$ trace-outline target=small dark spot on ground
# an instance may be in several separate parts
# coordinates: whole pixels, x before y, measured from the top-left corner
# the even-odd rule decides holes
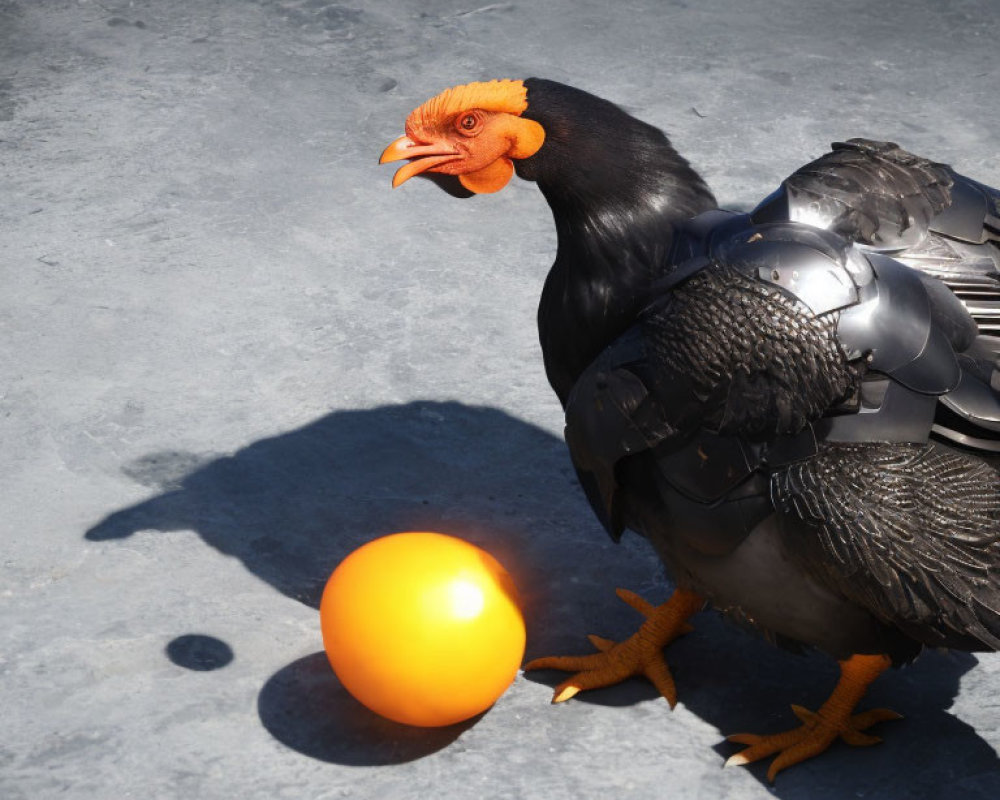
[[[144,29],[147,27],[145,23],[140,20],[133,22],[121,17],[111,17],[107,22],[107,26],[114,27],[128,26],[140,29]]]
[[[222,668],[232,662],[234,655],[230,646],[221,640],[214,637],[201,634],[188,634],[176,638],[169,642],[165,649],[168,658],[174,663],[184,668],[195,671],[210,671]]]

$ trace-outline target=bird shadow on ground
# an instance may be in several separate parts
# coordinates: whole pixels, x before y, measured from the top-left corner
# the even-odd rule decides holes
[[[669,589],[651,549],[633,535],[616,547],[600,530],[579,490],[561,438],[496,409],[449,402],[414,403],[331,413],[304,427],[254,443],[232,455],[212,456],[180,452],[156,452],[123,467],[126,475],[158,492],[147,501],[113,513],[85,533],[91,541],[119,540],[143,531],[194,530],[217,551],[239,558],[248,570],[287,596],[316,608],[329,572],[352,550],[374,537],[395,531],[429,529],[460,536],[492,552],[511,572],[520,591],[528,630],[527,657],[585,651],[584,632],[623,637],[635,630],[637,616],[611,593],[614,586],[626,586],[660,602]],[[977,663],[972,655],[928,653],[907,669],[886,674],[871,689],[863,707],[887,705],[908,718],[879,726],[886,743],[862,750],[840,746],[779,776],[774,794],[788,799],[842,797],[848,785],[856,797],[994,797],[1000,789],[1000,759],[972,728],[946,712],[958,692],[960,677]],[[668,649],[683,706],[724,733],[779,731],[796,723],[787,707],[793,702],[816,708],[836,681],[836,666],[828,657],[790,655],[706,612],[696,618],[696,631]],[[320,652],[290,663],[267,681],[257,698],[260,721],[276,739],[309,757],[349,765],[382,765],[409,762],[447,747],[477,720],[441,729],[416,729],[382,720],[345,693]],[[572,701],[622,706],[656,698],[650,685],[630,680],[618,687],[582,694]],[[530,680],[553,684],[565,676],[548,672],[527,674]],[[717,747],[721,760],[740,748],[723,741]],[[766,762],[748,768],[757,779],[765,782]]]
[[[212,548],[239,559],[247,569],[285,595],[317,609],[325,582],[336,565],[355,548],[377,536],[403,530],[434,530],[459,536],[490,551],[512,574],[522,599],[532,656],[570,644],[554,634],[557,619],[569,619],[574,610],[588,608],[599,619],[607,579],[633,586],[658,569],[651,554],[637,560],[613,545],[594,520],[579,490],[562,439],[498,410],[449,402],[414,402],[409,404],[331,413],[301,428],[256,442],[231,455],[211,456],[185,452],[156,452],[124,466],[125,475],[157,492],[148,500],[112,513],[85,533],[90,541],[121,540],[144,531],[194,530]],[[257,702],[262,723],[278,740],[312,757],[348,764],[382,764],[409,761],[445,747],[465,729],[461,726],[423,731],[383,721],[348,697],[320,653],[290,664],[268,680]],[[180,644],[203,641],[185,635],[166,648],[174,663],[201,665]]]

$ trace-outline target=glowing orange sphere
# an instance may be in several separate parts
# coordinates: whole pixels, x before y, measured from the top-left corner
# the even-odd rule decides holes
[[[490,554],[456,537],[428,532],[408,532],[381,537],[355,550],[335,569],[326,586],[320,608],[323,643],[331,665],[344,687],[359,701],[377,713],[395,721],[418,726],[443,726],[465,720],[489,708],[514,680],[525,648],[525,628],[511,577]]]

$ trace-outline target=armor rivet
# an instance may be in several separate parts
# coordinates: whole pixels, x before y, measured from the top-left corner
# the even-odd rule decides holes
[[[772,280],[776,281],[779,280],[780,276],[779,270],[774,269],[771,274]]]

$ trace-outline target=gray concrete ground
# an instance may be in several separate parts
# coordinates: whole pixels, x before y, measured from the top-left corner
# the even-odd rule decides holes
[[[524,595],[529,624],[528,656],[586,650],[585,632],[624,636],[636,619],[611,593],[622,584],[661,600],[669,590],[652,555],[633,537],[616,547],[601,533],[572,477],[562,441],[559,407],[544,381],[534,328],[534,306],[555,245],[551,219],[537,189],[517,181],[499,195],[458,201],[422,180],[390,192],[391,169],[375,163],[411,108],[446,86],[477,79],[539,75],[587,87],[666,129],[729,207],[749,207],[830,141],[856,135],[890,139],[999,186],[998,11],[994,0],[740,0],[513,3],[290,0],[3,0],[0,4],[0,376],[0,527],[0,798],[568,798],[572,797],[995,798],[1000,788],[999,657],[933,653],[877,682],[866,703],[893,706],[907,719],[882,725],[885,744],[859,751],[842,746],[766,785],[763,767],[723,770],[726,732],[787,728],[792,701],[816,707],[831,687],[836,671],[829,659],[788,655],[706,613],[670,653],[682,700],[675,712],[638,681],[550,707],[551,675],[521,677],[489,713],[459,728],[423,732],[379,720],[350,700],[324,663],[316,610],[318,591],[339,558],[375,534],[424,527],[460,534],[491,549],[512,570]]]

